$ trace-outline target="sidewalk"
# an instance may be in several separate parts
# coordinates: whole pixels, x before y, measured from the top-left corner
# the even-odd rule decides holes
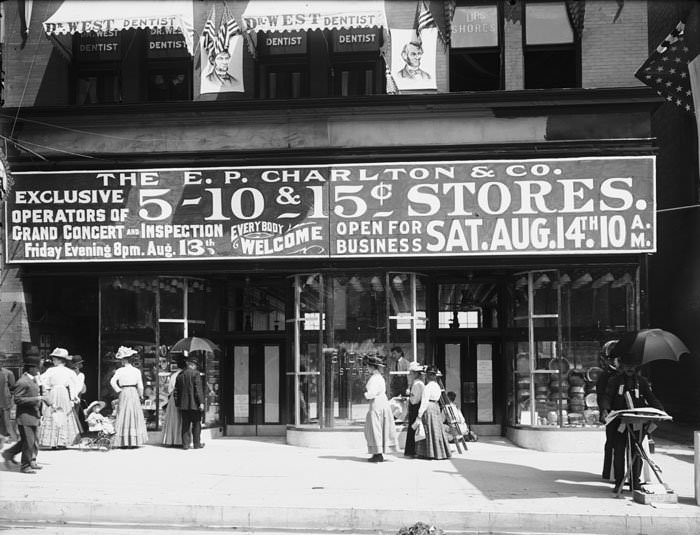
[[[149,446],[134,450],[113,450],[106,453],[74,450],[40,452],[39,461],[45,468],[33,476],[0,468],[0,519],[37,521],[228,527],[246,530],[313,530],[396,533],[400,527],[422,521],[453,532],[533,532],[695,535],[700,532],[700,507],[695,505],[693,447],[658,439],[654,458],[663,470],[663,478],[679,495],[679,504],[656,507],[634,503],[629,492],[616,500],[609,484],[600,479],[602,454],[553,454],[518,448],[505,439],[493,437],[469,444],[469,451],[445,461],[416,460],[392,455],[382,464],[367,463],[364,451],[307,449],[285,445],[282,439],[226,438],[210,440],[202,450],[183,450]]]

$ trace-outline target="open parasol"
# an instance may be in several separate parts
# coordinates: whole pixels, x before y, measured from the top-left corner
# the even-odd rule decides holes
[[[611,351],[611,355],[618,357],[624,363],[629,364],[642,365],[655,360],[669,360],[678,361],[682,355],[690,353],[685,344],[674,334],[660,329],[644,329],[644,330],[629,332],[623,335]]]
[[[209,352],[220,351],[219,346],[207,338],[197,337],[187,337],[178,341],[170,348],[170,352],[174,353],[181,352],[187,352],[202,351]]]

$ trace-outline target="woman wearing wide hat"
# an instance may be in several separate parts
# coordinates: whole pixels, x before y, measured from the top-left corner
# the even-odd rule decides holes
[[[178,370],[174,371],[169,377],[168,382],[168,397],[166,410],[163,423],[162,444],[168,446],[182,446],[182,416],[178,408],[174,398],[175,388],[177,378],[183,370],[185,363],[184,358],[178,360]]]
[[[68,366],[76,373],[76,387],[78,399],[74,409],[77,417],[83,428],[85,428],[84,412],[81,409],[82,397],[86,390],[85,379],[85,375],[82,370],[83,368],[83,359],[81,355],[72,355]]]
[[[416,455],[415,429],[412,427],[417,417],[422,398],[422,396],[425,385],[423,381],[423,374],[426,367],[414,361],[409,364],[408,373],[408,379],[410,391],[408,403],[407,429],[404,455],[408,457],[412,457]]]
[[[417,457],[429,459],[445,459],[451,457],[449,440],[443,426],[443,417],[440,409],[439,402],[441,395],[441,389],[437,382],[438,369],[429,365],[426,370],[426,384],[422,396],[417,417],[422,419],[426,438],[418,442],[416,446]]]
[[[132,365],[130,360],[138,352],[130,347],[120,346],[114,358],[122,361],[122,367],[117,369],[111,379],[110,384],[119,397],[115,426],[115,434],[111,441],[114,447],[131,448],[143,445],[148,441],[148,435],[141,402],[144,391],[142,375],[141,371]]]
[[[369,452],[373,456],[368,460],[372,462],[380,462],[384,461],[383,454],[396,447],[396,434],[393,416],[386,393],[386,383],[380,369],[385,367],[383,359],[377,355],[367,355],[363,358],[363,362],[370,372],[370,377],[366,384],[365,398],[369,400],[369,406],[365,422],[364,432]]]
[[[78,398],[78,393],[75,372],[66,365],[71,359],[67,349],[56,347],[50,355],[54,365],[47,369],[40,377],[44,395],[48,396],[48,408],[44,408],[42,421],[39,431],[39,447],[64,448],[74,444],[80,437],[81,427],[73,407]]]

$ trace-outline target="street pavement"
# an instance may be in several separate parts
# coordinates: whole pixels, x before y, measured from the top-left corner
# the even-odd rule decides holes
[[[105,452],[72,450],[41,451],[38,460],[45,468],[32,476],[0,465],[0,525],[16,526],[25,521],[116,527],[130,525],[156,529],[233,528],[240,532],[268,530],[395,534],[401,527],[424,521],[450,533],[523,533],[650,534],[697,535],[700,531],[700,510],[694,498],[694,453],[692,445],[658,439],[654,459],[662,469],[664,479],[678,495],[678,504],[639,505],[628,492],[616,499],[609,483],[600,478],[602,455],[586,453],[564,454],[521,449],[502,437],[486,437],[469,445],[469,450],[444,461],[408,459],[399,454],[386,456],[386,463],[370,464],[364,451],[304,448],[286,445],[283,438],[222,438],[210,440],[203,449],[186,451],[155,446]]]

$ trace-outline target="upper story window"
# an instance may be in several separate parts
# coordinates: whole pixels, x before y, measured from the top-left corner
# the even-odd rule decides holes
[[[383,85],[382,66],[379,54],[382,38],[381,30],[377,28],[362,28],[360,29],[349,29],[333,30],[326,33],[326,37],[330,42],[330,48],[332,52],[330,59],[330,95],[335,96],[359,96],[383,93]]]
[[[103,104],[121,102],[121,84],[122,32],[113,31],[76,34],[73,40],[74,78],[74,99],[76,104]]]
[[[307,56],[309,45],[310,32],[298,31],[294,32],[270,32],[258,35],[257,96],[264,99],[285,99],[305,97],[309,96],[309,78],[310,74]]]
[[[525,7],[525,32],[524,55],[525,89],[565,88],[580,87],[580,47],[568,17],[565,1],[528,1]]]
[[[153,29],[86,33],[76,34],[73,38],[73,87],[74,103],[78,105],[93,104],[106,104],[123,102],[188,100],[192,98],[192,61],[181,33]],[[131,96],[125,99],[126,92]]]
[[[504,89],[503,80],[501,54],[502,31],[500,21],[499,9],[495,2],[470,2],[456,7],[452,26],[450,60],[450,91],[471,91]]]

